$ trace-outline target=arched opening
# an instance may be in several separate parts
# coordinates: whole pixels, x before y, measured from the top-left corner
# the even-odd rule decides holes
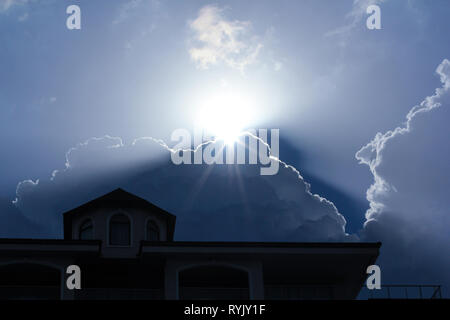
[[[161,261],[150,264],[133,259],[114,259],[117,261],[112,262],[107,259],[105,261],[91,260],[79,264],[82,271],[82,290],[76,290],[76,300],[83,300],[97,299],[108,300],[121,300],[125,299],[136,300],[159,300],[164,298],[164,262]]]
[[[53,300],[60,299],[61,290],[60,286],[61,274],[59,270],[55,268],[33,263],[16,263],[3,266],[0,266],[0,300]]]
[[[208,265],[189,268],[179,272],[179,298],[187,300],[202,300],[206,299],[219,300],[224,300],[249,299],[249,287],[248,272],[233,267],[217,265]]]
[[[160,239],[160,232],[159,228],[155,222],[151,220],[150,219],[147,223],[146,230],[146,240],[149,241],[159,241]]]
[[[94,232],[93,223],[91,219],[86,219],[81,225],[79,229],[79,239],[82,240],[92,240],[94,237]]]
[[[129,218],[124,214],[116,214],[111,217],[109,225],[109,244],[116,246],[129,246],[131,242],[131,226]]]

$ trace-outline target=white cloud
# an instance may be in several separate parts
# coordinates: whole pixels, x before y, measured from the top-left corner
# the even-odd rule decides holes
[[[283,65],[281,62],[277,61],[274,63],[274,70],[276,71],[280,71],[282,69]]]
[[[18,5],[22,5],[27,3],[30,1],[28,0],[0,0],[0,13],[6,12],[7,11],[11,8]]]
[[[130,0],[120,5],[117,16],[116,17],[112,22],[114,24],[119,24],[129,19],[133,14],[135,12],[139,9],[141,10],[143,5],[148,5],[151,9],[156,10],[160,8],[161,4],[158,0],[145,1],[141,0]]]
[[[379,171],[381,167],[386,164],[383,161],[383,156],[386,151],[386,147],[400,137],[409,133],[413,130],[412,126],[416,120],[415,118],[422,113],[429,112],[434,109],[442,106],[442,100],[447,97],[450,86],[450,63],[446,58],[438,67],[436,71],[440,77],[443,84],[442,88],[437,88],[435,94],[426,98],[421,104],[412,108],[407,115],[405,126],[398,127],[383,134],[378,132],[373,140],[357,152],[356,157],[360,162],[369,166],[374,178],[375,182],[368,191],[367,195],[372,207],[367,211],[367,219],[370,220],[375,218],[382,211],[383,203],[376,201],[378,197],[390,192],[398,192],[397,188],[388,182]],[[437,148],[442,148],[438,144]],[[404,159],[404,157],[399,157],[399,159]]]
[[[142,2],[142,0],[132,0],[125,3],[120,6],[118,15],[117,16],[113,21],[112,23],[114,24],[118,24],[128,19],[129,16],[132,11],[140,6]]]
[[[25,12],[25,13],[18,17],[18,21],[21,22],[22,22],[26,21],[29,17],[29,16],[28,12]]]
[[[405,275],[415,271],[414,278],[408,281],[438,282],[443,281],[449,286],[450,280],[448,273],[441,271],[450,269],[450,211],[450,145],[448,141],[450,134],[450,61],[445,58],[436,70],[442,83],[442,87],[436,89],[434,95],[425,98],[419,105],[412,108],[407,115],[405,124],[384,133],[377,133],[374,139],[356,153],[356,158],[363,164],[369,166],[375,181],[366,192],[370,207],[366,214],[364,237],[370,240],[380,240],[384,242],[384,259],[390,269],[401,266]]]
[[[170,160],[170,152],[165,144],[152,138],[141,138],[130,144],[124,144],[120,138],[106,136],[102,138],[93,138],[69,150],[66,156],[66,167],[62,170],[55,170],[50,178],[37,181],[24,181],[18,185],[16,205],[26,217],[35,223],[45,224],[48,230],[54,234],[61,235],[62,212],[118,187],[122,187],[147,199],[177,215],[177,239],[194,240],[312,241],[336,241],[355,240],[356,237],[345,235],[345,220],[331,202],[309,192],[309,186],[295,169],[282,165],[277,176],[261,176],[259,165],[218,165],[214,166],[202,165],[173,165]]]
[[[255,62],[260,50],[263,45],[257,38],[250,35],[251,22],[245,21],[229,21],[224,18],[223,13],[224,10],[216,6],[205,6],[199,12],[198,17],[194,20],[189,22],[189,26],[194,35],[193,37],[195,44],[189,49],[189,53],[192,59],[197,63],[199,67],[205,69],[220,62],[224,62],[231,67],[242,71],[249,65]]]
[[[365,22],[361,21],[366,17],[368,17],[366,10],[370,5],[379,5],[387,0],[353,0],[352,10],[346,15],[346,19],[350,22],[345,25],[330,31],[325,34],[326,36],[345,35],[347,34],[357,26],[363,22],[362,26],[365,27]]]

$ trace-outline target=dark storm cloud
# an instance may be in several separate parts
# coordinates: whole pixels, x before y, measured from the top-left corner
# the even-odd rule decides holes
[[[41,238],[46,236],[45,230],[39,225],[33,222],[22,214],[18,208],[8,199],[4,198],[0,198],[0,234],[2,238],[14,238],[18,237],[25,238]]]
[[[370,208],[366,214],[366,221],[362,236],[365,241],[382,241],[384,245],[380,262],[383,266],[388,281],[392,282],[443,283],[450,286],[450,210],[450,146],[448,140],[450,136],[448,121],[450,117],[450,61],[446,59],[436,68],[442,84],[433,95],[426,98],[417,106],[413,107],[407,115],[405,124],[383,134],[379,132],[373,140],[355,154],[360,162],[369,166],[375,181],[367,191],[367,198],[370,203]]]
[[[354,236],[345,235],[345,220],[330,201],[310,193],[308,185],[293,169],[281,166],[278,174],[271,176],[261,176],[259,165],[173,165],[170,160],[170,152],[159,143],[149,138],[142,138],[129,145],[123,145],[121,138],[108,137],[94,138],[68,151],[65,169],[54,172],[51,178],[37,181],[22,181],[17,188],[17,197],[15,204],[27,218],[43,226],[53,235],[61,236],[62,225],[62,212],[118,187],[121,187],[143,197],[178,216],[176,238],[180,240],[242,240],[265,241],[337,241],[354,240]]]

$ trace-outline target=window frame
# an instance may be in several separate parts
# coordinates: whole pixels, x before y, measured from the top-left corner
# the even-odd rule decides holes
[[[108,219],[106,227],[107,231],[106,237],[107,236],[106,242],[108,247],[132,247],[133,241],[133,221],[131,216],[127,213],[121,210],[120,211],[116,211],[109,216]],[[128,220],[129,226],[129,243],[125,245],[123,244],[112,244],[111,241],[111,226],[112,220],[115,216],[119,216],[121,215],[125,216]]]
[[[145,240],[148,241],[152,241],[154,242],[161,241],[161,229],[158,223],[152,218],[150,217],[146,219],[145,228]],[[149,226],[150,222],[155,228],[156,226],[157,236],[157,240],[150,240],[149,237]]]
[[[94,240],[94,229],[95,231],[94,224],[94,220],[90,217],[86,217],[88,218],[83,219],[79,225],[77,230],[78,232],[78,240]],[[92,238],[90,239],[82,239],[81,236],[82,231],[85,231],[81,229],[87,229],[82,227],[84,226],[84,225],[89,222],[90,222],[90,227],[92,230]]]

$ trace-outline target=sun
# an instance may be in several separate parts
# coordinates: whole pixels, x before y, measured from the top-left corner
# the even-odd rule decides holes
[[[254,100],[249,98],[245,95],[230,91],[213,94],[205,98],[201,103],[196,120],[196,126],[202,129],[215,138],[219,140],[223,140],[226,144],[232,144],[236,142],[241,135],[250,125],[254,116]]]

